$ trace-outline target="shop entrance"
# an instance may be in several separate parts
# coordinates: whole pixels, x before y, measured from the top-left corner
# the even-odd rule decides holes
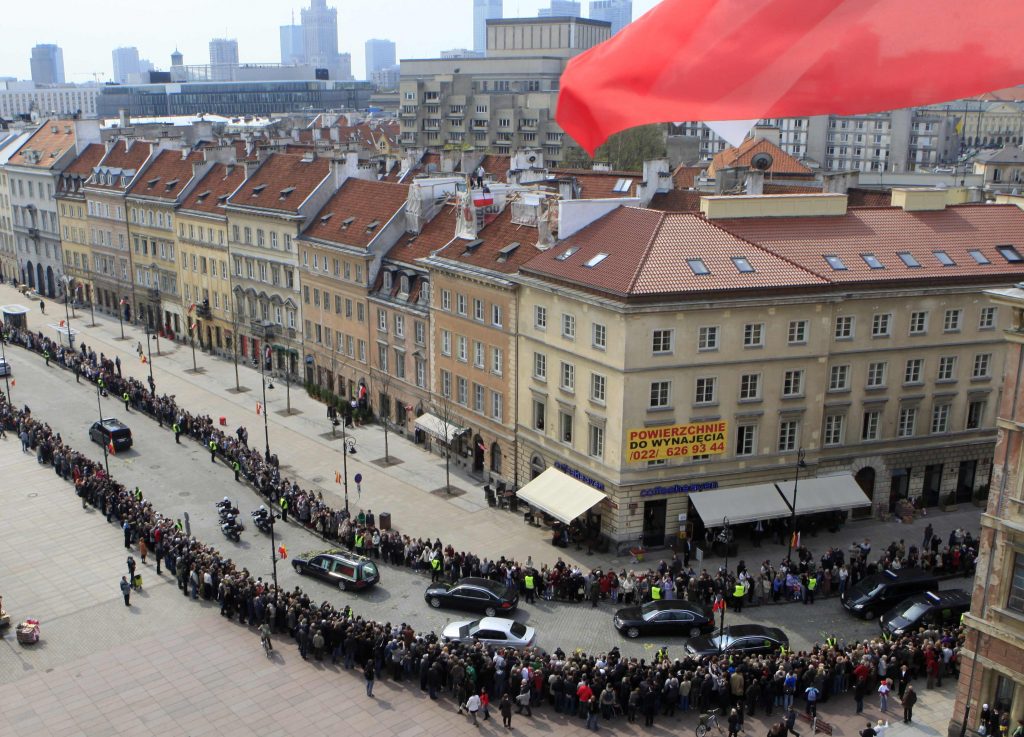
[[[924,482],[922,496],[922,506],[927,507],[938,506],[940,499],[940,493],[943,471],[943,464],[932,464],[925,467]]]
[[[956,496],[956,503],[967,503],[972,501],[974,487],[976,479],[977,469],[977,460],[966,460],[961,462],[959,466]]]
[[[665,542],[667,499],[644,501],[644,507],[643,532],[642,541],[645,546],[663,546]]]

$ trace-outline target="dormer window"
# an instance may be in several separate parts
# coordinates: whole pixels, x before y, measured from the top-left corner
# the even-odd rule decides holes
[[[383,286],[385,290],[391,290],[393,282],[392,272],[388,271],[384,271],[383,276]]]
[[[408,295],[409,291],[410,284],[408,275],[403,274],[400,278],[400,286],[399,293],[402,295]]]
[[[259,184],[254,187],[252,192],[252,196],[255,197],[262,193],[262,191],[268,186],[265,184]]]

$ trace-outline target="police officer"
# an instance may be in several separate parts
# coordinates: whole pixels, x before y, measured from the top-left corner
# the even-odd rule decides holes
[[[736,612],[739,613],[742,611],[742,607],[746,592],[743,583],[739,581],[737,581],[734,587],[733,596]]]
[[[527,571],[523,578],[526,598],[526,603],[534,603],[535,587],[535,579],[532,571]]]
[[[181,426],[177,421],[172,425],[172,429],[174,433],[176,443],[180,445]]]
[[[440,575],[441,569],[441,562],[439,554],[435,554],[430,560],[431,574],[431,582],[433,583],[437,581]]]
[[[813,572],[809,574],[807,581],[807,589],[805,599],[805,604],[813,604],[814,602],[815,591],[817,586],[817,580],[816,573]]]
[[[216,456],[217,444],[215,440],[211,438],[208,445],[211,455],[211,463],[215,463]]]
[[[287,523],[288,502],[286,497],[282,495],[279,499],[279,505],[282,511],[282,521]]]
[[[362,554],[364,549],[365,538],[362,530],[360,530],[355,533],[354,544],[355,550],[357,554]]]
[[[130,399],[130,395],[126,390],[123,394],[122,398],[124,402],[126,412],[130,412],[130,405],[129,407]]]
[[[50,354],[48,350],[44,350],[43,353],[44,358],[46,363],[46,366],[49,367],[50,363],[49,364],[50,358]]]
[[[236,459],[232,463],[232,467],[234,474],[234,478],[237,483],[239,480],[240,469],[240,465]]]
[[[662,596],[662,591],[660,581],[652,584],[650,591],[652,600],[655,601],[661,600]]]

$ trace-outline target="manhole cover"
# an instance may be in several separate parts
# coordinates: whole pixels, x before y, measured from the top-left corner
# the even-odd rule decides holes
[[[153,470],[157,470],[161,468],[161,466],[159,465],[152,465],[149,467]]]
[[[319,483],[323,481],[323,477],[321,476],[313,476],[311,480],[315,483]]]
[[[184,491],[180,492],[179,491],[179,496],[184,497],[188,497],[191,495],[190,492]]]
[[[29,498],[34,498],[38,496],[38,493],[36,492],[31,492],[27,494],[28,499]]]

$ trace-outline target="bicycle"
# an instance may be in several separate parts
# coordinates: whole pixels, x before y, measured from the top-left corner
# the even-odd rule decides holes
[[[271,642],[269,636],[263,635],[261,638],[261,643],[265,651],[267,657],[271,659],[273,650]]]
[[[720,733],[724,731],[718,721],[718,709],[715,709],[700,716],[696,730],[696,737],[704,737],[712,726]]]

